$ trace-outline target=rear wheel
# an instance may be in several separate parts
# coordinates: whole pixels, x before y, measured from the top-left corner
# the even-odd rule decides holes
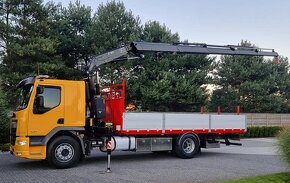
[[[79,143],[73,138],[69,136],[60,136],[56,138],[49,144],[49,145],[47,153],[47,159],[49,163],[57,168],[67,168],[71,167],[76,164],[80,160],[81,156],[81,149]]]
[[[200,144],[198,139],[194,134],[188,133],[189,134],[184,134],[180,136],[176,139],[175,150],[176,155],[181,158],[187,159],[192,158],[198,153],[200,148],[199,144]]]

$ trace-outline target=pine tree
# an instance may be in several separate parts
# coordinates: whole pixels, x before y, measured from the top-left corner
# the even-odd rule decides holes
[[[218,64],[216,71],[215,83],[221,88],[213,92],[211,109],[215,110],[219,104],[224,112],[234,112],[237,105],[240,105],[243,112],[287,112],[287,102],[289,99],[289,78],[289,64],[287,58],[279,57],[279,63],[276,65],[274,60],[266,59],[262,57],[238,56],[223,56]],[[245,41],[244,43],[242,40],[241,45],[246,46],[252,46],[249,42]]]
[[[144,110],[161,111],[198,111],[200,107],[205,105],[208,97],[206,93],[205,89],[202,85],[206,84],[208,80],[207,74],[211,69],[213,59],[209,58],[205,55],[168,55],[165,54],[161,55],[146,55],[145,59],[135,63],[131,73],[132,74],[128,81],[128,91],[127,95],[128,101],[134,102]],[[177,33],[171,33],[170,29],[156,21],[145,23],[144,32],[143,30],[142,39],[146,41],[161,42],[166,42],[170,43],[179,42],[179,37]]]

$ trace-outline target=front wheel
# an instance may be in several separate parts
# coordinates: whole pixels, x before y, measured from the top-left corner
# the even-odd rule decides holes
[[[56,138],[49,144],[49,145],[47,153],[47,159],[49,163],[57,168],[67,168],[71,167],[76,164],[80,160],[81,156],[81,149],[79,143],[73,138],[69,136],[60,136]]]
[[[194,157],[199,151],[200,146],[198,145],[200,144],[198,139],[194,134],[188,133],[189,134],[184,134],[180,136],[176,139],[175,152],[178,157],[185,159],[189,159]]]

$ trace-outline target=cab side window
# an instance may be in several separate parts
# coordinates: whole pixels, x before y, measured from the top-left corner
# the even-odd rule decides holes
[[[61,100],[61,89],[60,87],[42,86],[40,87],[43,87],[43,90],[41,94],[37,94],[36,98],[35,99],[33,112],[36,114],[41,114],[47,112],[52,109],[56,107],[60,104]],[[41,100],[43,101],[39,102],[38,103],[39,98],[43,98]],[[42,104],[39,104],[40,103]]]
[[[49,109],[51,109],[57,107],[60,103],[60,88],[50,87],[44,87],[44,93],[43,91],[44,101],[44,108]]]

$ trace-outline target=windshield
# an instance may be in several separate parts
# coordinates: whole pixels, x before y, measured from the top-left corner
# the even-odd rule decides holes
[[[26,108],[28,104],[29,100],[30,97],[33,89],[33,85],[25,85],[22,89],[20,95],[20,97],[16,110],[22,110]]]

